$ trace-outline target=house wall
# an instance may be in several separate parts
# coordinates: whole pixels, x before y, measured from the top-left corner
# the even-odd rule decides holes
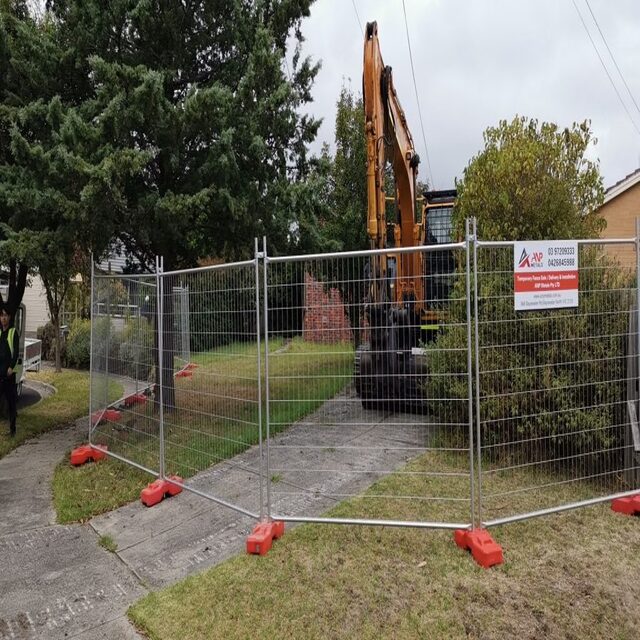
[[[47,323],[50,318],[48,311],[44,286],[39,276],[34,276],[31,280],[31,285],[26,287],[23,299],[26,309],[26,320],[25,335],[28,337],[35,337],[37,328]]]
[[[601,238],[626,238],[635,237],[635,219],[640,216],[640,182],[628,189],[602,206],[599,211],[607,223],[607,227],[601,234]],[[622,245],[612,245],[607,248],[607,252],[618,260],[622,266],[632,269],[636,268],[635,250],[632,246]]]

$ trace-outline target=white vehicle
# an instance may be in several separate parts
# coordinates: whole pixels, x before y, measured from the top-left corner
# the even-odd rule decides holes
[[[19,335],[19,352],[16,370],[16,380],[18,397],[21,395],[24,381],[28,370],[39,370],[41,361],[41,340],[25,339],[26,316],[27,312],[25,305],[21,303],[16,313],[14,320],[14,326]],[[3,299],[6,300],[8,295],[8,286],[0,286],[0,293],[2,293]]]
[[[19,335],[19,352],[16,369],[16,380],[18,397],[21,395],[26,372],[25,361],[25,340],[24,329],[26,321],[26,308],[24,304],[21,304],[18,309],[14,321],[14,326]]]

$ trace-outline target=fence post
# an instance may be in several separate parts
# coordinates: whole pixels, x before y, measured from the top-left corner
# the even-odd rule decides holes
[[[470,520],[472,527],[476,528],[475,511],[475,483],[474,468],[473,405],[473,382],[472,369],[473,365],[472,352],[472,337],[471,294],[471,272],[470,259],[471,243],[475,244],[475,236],[471,236],[470,221],[468,217],[465,222],[465,232],[466,274],[466,305],[467,327],[467,368],[468,402],[469,444],[470,498]]]
[[[482,457],[480,394],[480,348],[479,333],[478,288],[478,239],[477,220],[474,216],[471,221],[472,227],[472,234],[474,238],[473,247],[473,280],[474,284],[473,288],[474,308],[475,348],[475,399],[477,463],[477,521],[474,526],[482,527],[483,496],[482,498]]]
[[[267,240],[263,235],[263,296],[264,318],[265,368],[265,399],[266,449],[265,474],[266,480],[267,520],[271,520],[271,498],[270,465],[270,399],[269,376],[269,315],[268,292],[268,281],[267,277],[268,267]]]
[[[107,279],[106,310],[107,322],[105,344],[105,373],[104,396],[104,408],[106,409],[109,404],[109,365],[110,345],[111,323],[110,295],[111,289],[109,282]],[[109,275],[111,273],[109,269]]]
[[[264,521],[264,481],[265,473],[263,461],[262,406],[263,399],[262,394],[262,373],[261,350],[260,325],[260,287],[259,260],[264,255],[259,252],[257,236],[254,240],[255,281],[256,336],[257,352],[257,382],[259,440],[259,493],[260,509],[259,511],[260,521]]]
[[[163,294],[162,265],[158,256],[156,256],[156,268],[157,304],[157,311],[158,355],[158,368],[157,377],[159,400],[159,478],[165,480],[165,453],[164,430],[163,401],[164,372],[163,359]]]
[[[638,401],[640,398],[640,217],[636,217],[635,222],[635,240],[636,262],[636,320],[635,324],[636,332],[635,355],[636,359],[635,374],[635,378],[632,382],[633,386],[633,406],[636,411],[636,416],[628,416],[631,426],[631,441],[633,445],[629,467],[630,469],[636,468],[630,480],[634,488],[638,486],[638,480],[640,473],[637,469],[635,461],[637,455],[636,450],[637,444],[633,430],[633,421],[635,417],[637,426],[638,412]],[[627,398],[627,412],[629,405],[629,398]]]
[[[94,305],[94,289],[95,285],[94,278],[94,262],[93,251],[90,254],[91,265],[90,288],[90,358],[89,369],[90,373],[89,396],[89,444],[92,444],[92,438],[94,429],[94,425],[92,420],[93,410],[93,396],[92,392],[94,377],[94,355],[93,351],[94,347],[94,324],[95,320]]]
[[[640,377],[640,217],[636,217],[635,243],[636,255],[636,315],[636,355],[637,359],[636,370],[636,375]],[[637,398],[640,388],[640,379],[636,378],[635,384],[636,396]]]

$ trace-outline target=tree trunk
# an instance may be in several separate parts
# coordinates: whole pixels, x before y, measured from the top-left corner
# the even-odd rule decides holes
[[[61,371],[61,359],[62,339],[60,329],[59,310],[53,311],[52,309],[52,321],[54,326],[55,332],[55,371],[59,374]]]

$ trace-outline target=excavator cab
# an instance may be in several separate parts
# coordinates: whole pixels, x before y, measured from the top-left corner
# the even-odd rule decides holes
[[[425,245],[441,245],[457,241],[453,236],[453,225],[452,218],[456,195],[456,190],[442,190],[440,191],[429,191],[424,194],[425,202],[424,212],[426,229],[425,238]],[[426,286],[425,291],[426,305],[429,310],[436,311],[442,309],[446,300],[448,300],[452,284],[451,276],[456,270],[455,256],[451,250],[443,250],[441,251],[431,251],[426,254],[425,267]]]

